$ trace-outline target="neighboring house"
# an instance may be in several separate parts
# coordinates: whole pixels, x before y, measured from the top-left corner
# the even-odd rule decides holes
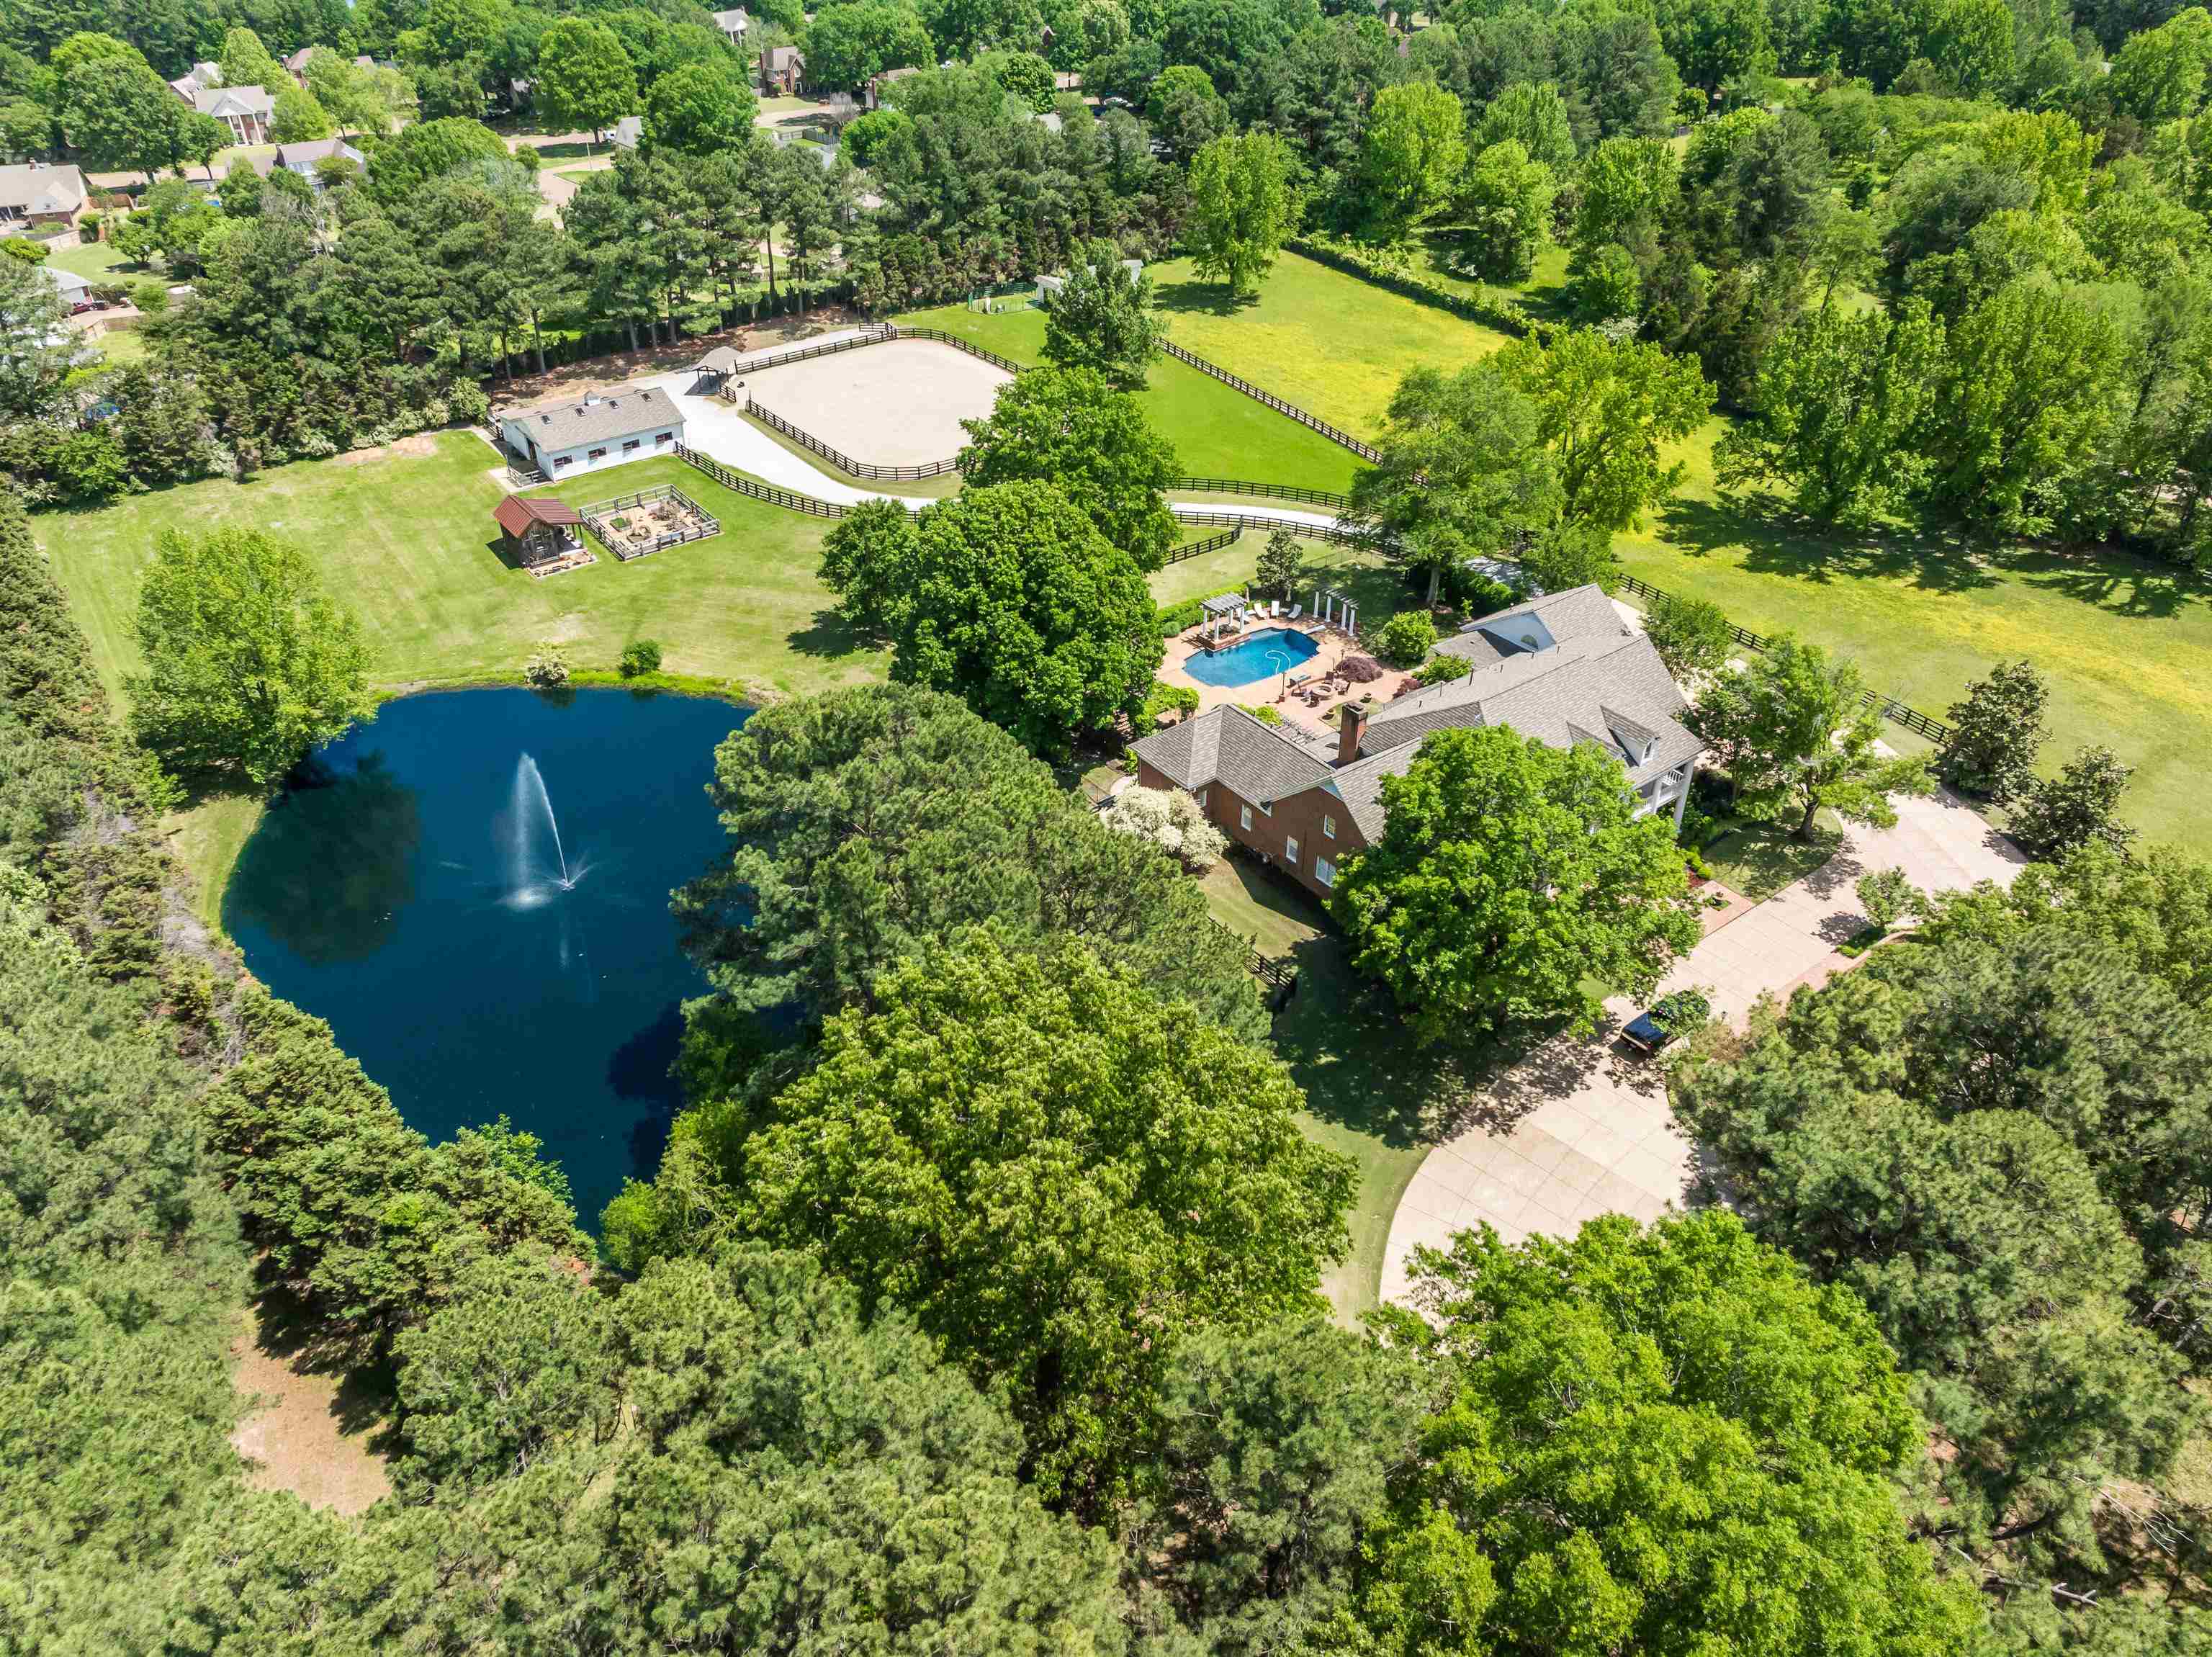
[[[718,30],[734,45],[742,47],[750,25],[750,18],[742,8],[716,11],[712,14],[714,22]]]
[[[225,122],[230,129],[234,143],[243,146],[267,143],[268,126],[273,110],[273,100],[266,89],[256,84],[234,88],[222,87],[200,90],[189,101],[198,112]]]
[[[75,272],[61,269],[49,264],[41,267],[73,314],[89,308],[93,304],[90,279]]]
[[[316,47],[307,46],[295,52],[283,59],[283,66],[303,88],[307,84],[307,71],[309,60]]]
[[[625,116],[616,124],[611,134],[611,142],[618,148],[634,150],[638,149],[641,140],[642,118],[636,115]]]
[[[761,53],[759,63],[763,95],[788,97],[796,95],[804,76],[805,58],[797,46],[784,46],[767,49]]]
[[[1141,785],[1183,789],[1225,834],[1288,871],[1304,887],[1325,899],[1345,858],[1381,838],[1384,825],[1382,781],[1408,770],[1424,738],[1436,729],[1502,726],[1556,747],[1592,743],[1621,762],[1642,815],[1668,810],[1679,827],[1701,745],[1680,721],[1687,704],[1646,635],[1625,622],[1600,588],[1586,585],[1486,616],[1437,649],[1468,663],[1467,677],[1419,689],[1373,709],[1346,704],[1334,737],[1267,726],[1233,706],[1216,709],[1135,743]]]
[[[319,184],[315,168],[320,161],[333,157],[343,157],[365,171],[367,159],[362,152],[339,138],[328,139],[278,145],[273,155],[254,158],[252,166],[264,179],[279,168],[299,174],[313,184]]]
[[[921,73],[917,67],[902,67],[884,71],[870,77],[866,84],[865,94],[866,107],[872,111],[882,107],[888,87],[891,82]]]
[[[551,479],[671,453],[684,436],[685,419],[665,390],[654,387],[621,391],[501,413],[498,417],[501,435],[510,454]]]
[[[34,162],[22,165],[0,166],[0,229],[23,227],[63,229],[76,228],[87,209],[88,192],[82,172],[76,166],[50,166]]]

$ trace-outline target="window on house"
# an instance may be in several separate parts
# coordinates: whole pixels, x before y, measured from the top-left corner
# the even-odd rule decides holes
[[[607,450],[604,447],[590,449],[587,454],[587,461],[594,461],[605,458]]]
[[[1257,808],[1262,815],[1272,816],[1272,807],[1269,803],[1261,802],[1257,804]]]
[[[666,445],[672,442],[672,434],[666,432],[663,432],[656,435],[655,441],[656,448]]]
[[[1240,807],[1240,826],[1248,832],[1252,827],[1252,807],[1249,804],[1242,804]]]
[[[1197,796],[1198,803],[1201,812],[1205,812],[1207,807],[1208,796],[1207,791],[1201,790]]]
[[[1334,839],[1337,836],[1333,814],[1325,814],[1322,820],[1322,830],[1325,838]]]
[[[1299,843],[1296,836],[1287,836],[1285,841],[1285,857],[1286,863],[1295,867],[1299,860]]]
[[[1313,873],[1316,882],[1328,888],[1333,888],[1335,872],[1334,862],[1329,859],[1317,856],[1313,866]]]
[[[623,448],[623,453],[627,454],[639,448],[641,445],[641,440],[625,440]]]
[[[557,470],[572,463],[572,457],[565,455],[556,456],[552,463],[554,468]]]

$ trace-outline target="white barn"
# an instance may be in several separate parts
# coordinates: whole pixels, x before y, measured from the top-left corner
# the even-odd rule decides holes
[[[512,456],[533,466],[550,480],[673,452],[684,435],[685,418],[664,389],[650,387],[584,397],[500,414],[501,437]]]

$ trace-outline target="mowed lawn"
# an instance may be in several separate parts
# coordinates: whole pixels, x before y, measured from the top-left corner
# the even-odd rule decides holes
[[[1238,392],[1171,358],[1156,362],[1140,401],[1151,423],[1174,444],[1185,475],[1229,478],[1345,491],[1360,463],[1352,453]],[[901,322],[940,329],[1025,364],[1039,362],[1044,334],[1044,314],[1033,308],[985,314],[958,306],[902,315]]]
[[[1409,368],[1422,363],[1449,373],[1506,344],[1506,336],[1300,256],[1285,252],[1254,300],[1233,301],[1223,283],[1199,279],[1188,259],[1153,267],[1156,298],[1176,344],[1362,437],[1374,437],[1398,384]]]
[[[2037,546],[1972,547],[1939,534],[1873,539],[1825,531],[1795,520],[1780,502],[1724,498],[1713,483],[1712,450],[1725,426],[1718,418],[1679,448],[1686,476],[1675,501],[1619,543],[1626,570],[1664,589],[1714,600],[1740,625],[1765,634],[1789,631],[1855,657],[1875,688],[1937,717],[1997,660],[2028,657],[2051,683],[2047,771],[2087,743],[2107,744],[2138,771],[2124,809],[2148,837],[2212,853],[2212,830],[2199,804],[2198,763],[2212,744],[2212,582],[2120,551],[2064,552]],[[1206,309],[1192,302],[1173,314],[1172,337],[1210,360],[1355,431],[1370,434],[1397,377],[1420,362],[1450,369],[1497,349],[1496,332],[1287,253],[1249,306]],[[1181,262],[1155,269],[1164,295],[1177,293]]]
[[[628,641],[647,637],[662,643],[665,672],[724,681],[743,694],[793,695],[883,677],[880,653],[857,646],[816,576],[827,522],[771,508],[727,491],[674,458],[643,461],[567,483],[550,491],[575,504],[672,483],[721,520],[722,535],[623,565],[605,553],[589,568],[540,580],[509,565],[497,551],[491,451],[475,436],[447,431],[429,441],[425,453],[305,462],[272,471],[245,484],[214,479],[131,498],[99,512],[44,515],[33,521],[112,690],[138,662],[131,627],[139,577],[159,532],[172,526],[196,533],[236,523],[292,538],[314,559],[330,593],[361,618],[377,684],[389,689],[516,676],[537,641],[557,640],[578,669],[611,668]]]

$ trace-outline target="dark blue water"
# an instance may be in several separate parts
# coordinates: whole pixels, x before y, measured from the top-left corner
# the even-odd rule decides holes
[[[501,1115],[539,1136],[571,1179],[580,1216],[590,1226],[627,1175],[650,1176],[681,1098],[667,1071],[678,1049],[680,1001],[702,992],[704,981],[678,950],[668,894],[724,850],[724,838],[707,795],[715,746],[748,711],[715,700],[586,689],[558,702],[524,690],[477,690],[408,697],[319,753],[315,780],[272,807],[246,846],[224,899],[224,922],[252,971],[277,994],[330,1022],[339,1042],[392,1096],[407,1121],[434,1142]]]
[[[1200,683],[1218,687],[1231,687],[1254,683],[1296,668],[1318,653],[1319,644],[1303,632],[1288,629],[1273,629],[1256,632],[1227,649],[1191,655],[1183,665],[1186,673]]]

